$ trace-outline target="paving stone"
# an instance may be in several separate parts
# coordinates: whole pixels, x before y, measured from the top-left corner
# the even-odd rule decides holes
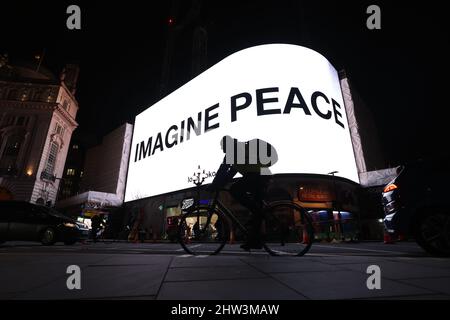
[[[351,271],[336,271],[331,273],[325,272],[280,273],[273,275],[274,278],[278,279],[290,287],[293,288],[310,299],[344,299],[365,298],[389,296],[399,296],[425,294],[433,293],[434,292],[381,278],[381,290],[368,290],[366,283],[368,276],[359,272]]]
[[[250,279],[228,280],[199,281],[185,282],[170,282],[164,283],[157,298],[161,300],[288,300],[305,299],[293,290],[281,284],[275,280],[270,278],[263,279]]]
[[[205,280],[235,279],[239,279],[262,278],[267,276],[260,272],[249,266],[238,266],[240,267],[234,268],[233,266],[229,267],[212,267],[190,268],[173,268],[169,269],[165,279],[166,282],[173,281],[182,281]]]
[[[442,277],[438,278],[432,278],[410,279],[400,281],[403,283],[414,285],[423,288],[435,291],[435,292],[442,293],[448,295],[450,295],[450,277]]]
[[[372,264],[380,266],[382,277],[385,277],[389,279],[398,279],[419,278],[450,277],[450,269],[441,268],[418,265],[413,263],[398,262],[388,261],[381,261]],[[341,267],[348,269],[360,272],[365,274],[369,264],[348,264]]]

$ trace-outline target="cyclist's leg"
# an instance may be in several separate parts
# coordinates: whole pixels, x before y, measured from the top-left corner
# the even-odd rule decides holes
[[[261,240],[260,231],[262,220],[262,202],[265,189],[265,185],[262,183],[267,179],[262,177],[258,173],[252,174],[245,174],[242,178],[232,185],[230,192],[235,199],[237,200],[250,211],[250,220],[248,225],[248,235],[247,244],[244,244],[244,247],[255,247],[259,248],[261,245]]]
[[[252,226],[255,233],[254,236],[258,244],[262,242],[261,239],[261,227],[264,214],[263,213],[263,201],[265,198],[268,182],[270,178],[267,176],[263,176],[258,174],[254,176],[250,182],[251,184],[251,191],[254,195],[254,202],[255,210],[253,213],[252,219],[253,223]]]

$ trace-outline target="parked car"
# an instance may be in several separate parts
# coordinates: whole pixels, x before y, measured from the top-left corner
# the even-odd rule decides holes
[[[48,207],[37,205],[22,201],[0,201],[0,242],[11,241],[39,241],[45,245],[51,245],[58,241],[62,241],[67,245],[73,244],[80,240],[88,239],[89,233],[89,228],[85,225],[73,219],[63,215],[57,211]]]
[[[417,243],[425,250],[433,255],[450,256],[450,216],[449,187],[450,179],[449,168],[450,160],[447,156],[437,159],[418,160],[401,167],[397,175],[390,183],[386,185],[382,194],[382,203],[385,214],[384,223],[386,232],[393,236],[401,234],[408,234],[414,237]]]

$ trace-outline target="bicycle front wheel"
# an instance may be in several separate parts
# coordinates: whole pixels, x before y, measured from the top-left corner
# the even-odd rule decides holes
[[[180,221],[178,232],[178,238],[181,245],[187,253],[195,255],[214,255],[220,252],[226,243],[230,232],[228,221],[222,213],[214,209],[207,207],[196,207],[184,214]]]
[[[265,244],[264,247],[266,251],[275,256],[301,256],[308,252],[312,244],[314,235],[311,219],[306,211],[302,208],[290,202],[283,202],[281,201],[271,204],[267,211],[262,228],[262,232]]]

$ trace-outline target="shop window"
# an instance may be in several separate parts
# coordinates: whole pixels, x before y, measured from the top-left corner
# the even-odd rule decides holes
[[[70,168],[68,169],[67,170],[66,175],[69,176],[74,176],[75,174],[75,169]]]

